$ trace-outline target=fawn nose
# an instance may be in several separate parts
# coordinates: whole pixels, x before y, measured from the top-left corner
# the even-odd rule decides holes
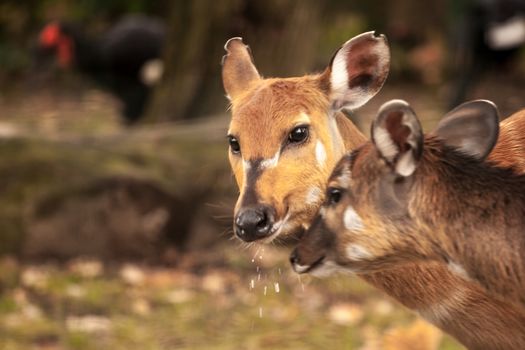
[[[290,263],[291,264],[294,271],[299,274],[306,272],[310,267],[311,266],[306,266],[301,264],[301,260],[299,256],[298,250],[296,247],[291,254],[289,259]]]
[[[291,254],[289,258],[290,263],[292,266],[293,268],[295,265],[299,265],[299,259],[297,249],[294,249]]]
[[[267,206],[256,206],[254,207],[249,207],[242,209],[237,215],[235,221],[235,232],[238,237],[244,241],[249,242],[264,238],[270,235],[273,222],[273,218],[272,211]]]

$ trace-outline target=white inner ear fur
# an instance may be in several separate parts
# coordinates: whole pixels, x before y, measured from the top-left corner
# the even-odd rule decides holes
[[[398,147],[394,143],[391,138],[389,132],[381,126],[377,126],[374,130],[374,142],[376,146],[380,152],[383,157],[389,161],[393,161],[393,160],[399,151]]]
[[[416,168],[416,163],[415,161],[411,150],[409,150],[409,151],[402,155],[398,160],[395,167],[396,173],[400,175],[405,177],[409,176],[413,174]]]
[[[335,110],[345,109],[349,109],[349,110],[357,108],[361,106],[368,101],[368,99],[372,97],[374,93],[371,94],[366,92],[362,87],[355,87],[351,89],[348,88],[348,74],[346,58],[349,47],[343,47],[336,55],[333,62],[330,80],[331,80],[331,99],[335,102],[333,106]]]
[[[340,49],[333,61],[332,65],[332,69],[330,79],[332,92],[334,100],[338,100],[343,98],[345,93],[348,88],[348,77],[346,57],[348,49],[346,45]],[[343,106],[336,106],[339,108]]]
[[[461,140],[461,144],[459,148],[461,152],[473,157],[479,158],[482,153],[483,155],[485,150],[484,150],[483,146],[479,144],[476,140],[466,138],[466,139]]]
[[[325,148],[322,142],[321,141],[317,141],[316,148],[315,147],[316,158],[319,166],[324,166],[326,161],[327,156]]]
[[[406,141],[411,147],[411,149],[400,155],[395,164],[395,169],[398,174],[406,177],[412,175],[418,165],[414,158],[412,150],[418,147],[418,138],[422,135],[414,115],[405,113],[404,113],[402,121],[402,125],[407,127],[411,130]],[[398,147],[392,139],[389,132],[381,125],[374,127],[374,142],[379,151],[386,160],[392,163],[397,155],[398,156],[400,151]],[[409,106],[405,101],[399,100],[393,100],[382,106],[380,112],[394,104],[401,104]]]
[[[344,213],[343,220],[344,225],[347,230],[355,231],[359,231],[363,230],[364,226],[361,218],[354,209],[350,206],[348,206]]]
[[[332,92],[332,101],[334,101],[334,109],[354,109],[360,107],[376,94],[378,90],[372,90],[368,91],[361,87],[348,88],[348,74],[347,59],[348,53],[351,49],[353,44],[357,41],[361,40],[360,36],[370,36],[371,32],[364,33],[346,42],[340,50],[336,54],[332,63],[330,79]],[[381,69],[388,66],[390,61],[390,53],[387,45],[377,44],[369,54],[372,55],[377,55],[379,59],[377,65],[377,69]]]

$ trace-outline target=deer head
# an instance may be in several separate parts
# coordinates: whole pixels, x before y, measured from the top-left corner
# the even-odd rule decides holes
[[[390,58],[386,37],[369,32],[360,35],[346,42],[335,54],[327,68],[322,73],[300,77],[263,79],[255,67],[249,49],[240,38],[232,38],[225,45],[226,54],[223,59],[223,84],[231,104],[232,117],[228,133],[230,147],[229,158],[240,192],[234,215],[234,231],[239,238],[247,242],[258,240],[269,241],[280,235],[287,235],[301,232],[313,218],[323,200],[323,188],[335,163],[349,147],[354,147],[365,140],[352,124],[341,117],[339,110],[357,108],[365,103],[380,90],[388,74]],[[340,126],[344,122],[348,123],[343,131]]]
[[[465,103],[447,114],[438,125],[434,132],[425,139],[417,115],[405,101],[393,100],[383,105],[372,125],[372,140],[341,159],[336,166],[328,182],[327,198],[313,224],[303,237],[290,258],[294,268],[299,273],[310,272],[321,275],[336,270],[369,273],[395,267],[399,263],[416,259],[429,258],[442,259],[444,254],[432,240],[420,239],[418,232],[424,231],[439,237],[438,231],[453,229],[442,224],[454,225],[461,222],[461,210],[464,198],[441,198],[446,195],[443,185],[450,186],[448,172],[464,172],[463,167],[481,164],[495,145],[498,135],[498,114],[495,105],[490,102],[481,100]],[[444,162],[452,166],[441,167]]]

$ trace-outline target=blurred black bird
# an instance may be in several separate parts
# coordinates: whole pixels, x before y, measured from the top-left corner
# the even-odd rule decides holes
[[[465,101],[469,91],[475,83],[485,72],[504,69],[518,56],[519,52],[525,45],[525,0],[465,0],[461,2],[466,5],[453,27],[452,34],[453,51],[455,55],[453,65],[453,74],[455,81],[452,95],[449,101],[449,107],[452,108]]]
[[[87,37],[78,25],[62,22],[49,23],[41,31],[38,40],[39,50],[50,52],[55,56],[60,66],[64,68],[74,68],[87,75],[117,96],[123,103],[123,115],[128,125],[136,122],[144,112],[151,88],[162,76],[163,66],[161,58],[163,47],[165,42],[166,30],[164,23],[160,20],[145,16],[134,15],[125,17],[116,23],[105,33],[95,38]]]

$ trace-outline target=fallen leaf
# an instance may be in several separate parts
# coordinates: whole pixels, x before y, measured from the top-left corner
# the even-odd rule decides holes
[[[94,315],[85,315],[87,316],[75,317],[71,316],[66,319],[66,326],[70,331],[74,331],[88,333],[104,333],[110,331],[112,327],[112,321],[106,317]]]
[[[120,272],[120,276],[127,284],[135,286],[142,285],[144,282],[145,278],[145,274],[143,270],[137,266],[135,265],[130,264],[126,264],[121,268]]]
[[[93,260],[79,259],[75,260],[69,264],[68,269],[72,272],[85,278],[94,278],[100,276],[103,272],[104,268],[102,263],[97,260]]]
[[[439,329],[420,319],[418,319],[407,326],[393,328],[387,331],[383,337],[383,348],[386,350],[437,350],[442,338],[442,333]]]
[[[347,303],[338,303],[331,306],[328,312],[328,318],[333,322],[340,325],[354,325],[358,323],[363,317],[363,311],[361,307],[355,304]]]
[[[49,275],[48,271],[42,268],[36,267],[27,267],[22,273],[21,277],[22,285],[33,288],[40,289],[46,289],[48,285]]]

